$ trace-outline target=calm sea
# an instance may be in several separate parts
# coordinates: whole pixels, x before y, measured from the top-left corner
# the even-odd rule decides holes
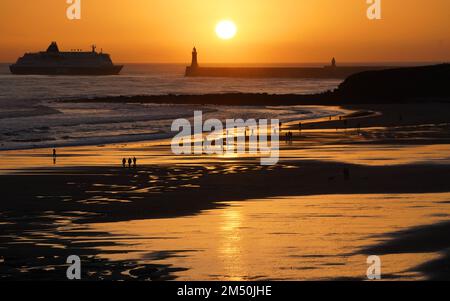
[[[168,136],[171,123],[175,118],[192,116],[194,110],[203,110],[206,114],[205,118],[276,118],[287,120],[299,118],[303,119],[330,114],[330,112],[319,108],[285,107],[270,108],[266,107],[243,107],[237,108],[227,107],[179,105],[103,104],[62,104],[54,101],[60,99],[72,99],[127,95],[198,94],[240,92],[256,93],[261,92],[280,94],[295,93],[299,94],[314,93],[336,88],[341,81],[337,80],[273,79],[193,78],[184,77],[185,66],[181,64],[126,64],[121,75],[92,77],[86,76],[19,76],[10,74],[7,64],[0,64],[0,149],[26,148],[133,141]]]

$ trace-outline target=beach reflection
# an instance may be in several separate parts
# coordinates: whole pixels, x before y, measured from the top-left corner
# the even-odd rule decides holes
[[[196,216],[95,224],[90,225],[89,231],[108,232],[114,235],[111,239],[120,241],[123,245],[111,247],[98,247],[102,258],[110,260],[135,260],[143,264],[156,263],[188,268],[175,273],[179,280],[254,280],[277,279],[282,280],[359,279],[364,279],[367,268],[366,259],[368,254],[359,254],[360,249],[386,240],[386,233],[397,231],[418,225],[426,225],[449,219],[450,193],[433,194],[365,195],[333,195],[280,198],[226,203],[227,207],[203,212]],[[441,255],[431,253],[398,254],[382,256],[383,275],[395,279],[421,279],[425,276],[411,269]],[[159,252],[171,252],[179,255],[169,258],[159,258],[152,255]]]
[[[259,162],[259,155],[241,154],[207,155],[191,155],[177,156],[172,154],[169,145],[153,142],[128,145],[113,145],[97,147],[79,147],[67,148],[60,150],[56,161],[54,163],[50,149],[41,149],[14,151],[1,151],[0,155],[4,163],[0,168],[0,173],[16,172],[21,169],[61,167],[99,166],[112,166],[121,167],[122,158],[132,156],[138,157],[138,165],[193,165],[208,166],[208,164],[250,162]],[[280,144],[280,163],[305,160],[318,161],[327,161],[376,166],[394,165],[418,163],[450,164],[450,144],[416,145],[382,144],[321,144],[320,140],[315,142],[305,141],[296,142],[292,145]]]
[[[221,235],[217,238],[219,239],[218,252],[218,259],[222,264],[222,268],[226,273],[228,280],[237,281],[245,280],[241,276],[247,274],[244,270],[246,266],[242,257],[246,253],[242,248],[243,246],[241,228],[243,221],[242,213],[238,208],[230,207],[229,209],[222,212],[221,223],[219,229]]]
[[[372,166],[398,165],[422,163],[433,164],[450,164],[450,144],[439,144],[437,145],[420,145],[416,146],[412,145],[333,145],[317,146],[312,154],[311,149],[288,149],[283,151],[283,159],[287,160],[291,159],[295,161],[299,158],[304,158],[304,160],[325,161],[329,161]]]

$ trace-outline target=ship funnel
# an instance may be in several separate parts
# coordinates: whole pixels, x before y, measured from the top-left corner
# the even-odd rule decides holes
[[[59,50],[58,46],[56,42],[52,42],[47,49],[47,52],[59,52]]]

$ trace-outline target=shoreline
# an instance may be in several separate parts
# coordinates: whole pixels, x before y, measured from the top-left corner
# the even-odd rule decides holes
[[[335,115],[328,115],[315,118],[299,120],[292,120],[283,123],[283,130],[288,131],[297,131],[299,122],[302,124],[302,129],[307,131],[316,130],[336,130],[363,128],[392,127],[397,126],[404,127],[422,125],[426,124],[431,125],[448,124],[450,121],[447,117],[450,112],[450,101],[448,102],[440,102],[425,104],[421,103],[399,104],[377,104],[343,105],[337,106],[333,105],[327,106],[317,105],[317,107],[329,108],[337,112]],[[176,134],[167,133],[151,133],[153,134],[125,135],[122,137],[111,137],[105,138],[100,144],[98,141],[65,143],[56,145],[50,141],[41,146],[31,146],[4,148],[0,150],[0,155],[7,152],[48,149],[57,148],[72,148],[76,147],[122,145],[137,143],[144,143],[161,142],[169,139]],[[421,116],[415,112],[422,109],[423,115]],[[138,136],[146,136],[145,138],[137,137]],[[148,136],[152,136],[151,140]]]
[[[402,225],[404,229],[447,220],[447,215],[450,169],[450,129],[448,122],[450,104],[435,104],[354,106],[349,119],[321,120],[304,124],[301,133],[296,130],[296,122],[285,125],[287,130],[295,131],[292,143],[280,142],[280,162],[276,166],[260,167],[259,158],[240,156],[173,156],[167,140],[88,147],[74,147],[61,150],[55,163],[49,149],[2,152],[4,173],[0,173],[0,180],[6,188],[0,208],[5,234],[0,244],[7,247],[0,256],[9,265],[0,265],[4,279],[56,279],[65,274],[65,256],[78,253],[88,265],[83,279],[96,280],[112,279],[159,280],[173,280],[202,270],[202,266],[195,266],[197,248],[211,250],[208,254],[218,254],[210,246],[196,245],[197,240],[182,239],[175,245],[170,244],[186,228],[183,223],[199,226],[190,219],[205,221],[200,231],[186,232],[187,237],[204,233],[203,229],[213,231],[200,242],[214,241],[210,237],[226,237],[228,229],[261,235],[257,242],[267,241],[266,237],[273,234],[295,248],[286,254],[285,265],[297,267],[303,274],[289,274],[290,268],[274,271],[291,279],[302,276],[310,280],[326,265],[329,279],[360,280],[358,271],[366,272],[364,253],[379,245]],[[393,279],[431,278],[442,273],[440,266],[423,269],[416,266],[436,263],[439,246],[419,256],[404,267],[415,272],[400,271],[390,254],[391,248],[375,249],[391,262],[387,276]],[[386,219],[392,222],[381,230],[372,232],[365,221],[361,223],[365,235],[357,236],[357,248],[338,253],[330,246],[320,244],[324,235],[329,235],[348,224],[349,219],[370,221],[376,227]],[[270,229],[272,213],[291,216],[300,225],[298,229],[281,228],[275,233],[258,232],[258,227],[248,230],[235,223],[241,219],[234,208],[247,208],[247,204],[268,218],[263,224]],[[302,229],[306,229],[316,237],[310,240],[317,248],[297,255],[296,238],[310,239],[299,234]],[[138,156],[138,168],[121,168],[121,157]],[[287,209],[274,199],[293,199]],[[420,213],[419,220],[403,216],[403,212]],[[349,227],[336,241],[350,240]],[[376,214],[367,208],[380,208],[382,200],[386,208]],[[217,227],[211,227],[209,215],[217,220]],[[331,225],[330,229],[322,233],[320,225]],[[396,210],[397,216],[386,215],[390,208]],[[164,232],[168,224],[174,225],[170,233]],[[258,206],[256,200],[263,200],[267,206]],[[223,277],[231,277],[215,265]],[[306,213],[300,222],[295,214]],[[238,249],[245,246],[232,239]],[[377,233],[381,239],[366,238]],[[256,218],[251,209],[247,218]],[[216,261],[214,255],[202,259]],[[206,276],[198,276],[198,280],[212,279]],[[358,133],[356,125],[360,123],[364,124]],[[54,270],[46,270],[45,266],[53,266]],[[271,271],[265,278],[274,277]],[[402,120],[398,115],[398,110],[402,111]],[[279,251],[273,243],[275,255]],[[238,202],[233,208],[229,202]],[[345,266],[345,275],[339,272]],[[298,209],[293,213],[291,205]],[[253,221],[259,226],[260,219]],[[400,258],[409,258],[407,253]],[[268,271],[276,267],[269,265]]]
[[[56,99],[51,101],[62,103],[130,103],[149,104],[204,105],[243,106],[276,106],[299,105],[333,106],[348,105],[392,104],[427,103],[439,102],[446,103],[450,102],[450,96],[431,96],[413,97],[407,96],[403,97],[399,96],[391,97],[373,97],[367,96],[356,98],[349,97],[348,95],[341,95],[336,91],[326,91],[316,94],[280,94],[258,93],[243,93],[239,92],[233,93],[201,94],[174,94],[152,95],[112,96],[63,99]]]
[[[68,148],[88,146],[119,145],[119,144],[144,143],[163,140],[167,140],[175,136],[178,133],[161,131],[148,134],[126,134],[119,136],[114,136],[102,138],[96,137],[90,143],[89,138],[84,139],[84,141],[51,143],[51,141],[39,141],[40,145],[17,147],[0,147],[0,154],[4,152],[45,149],[58,148]],[[314,122],[326,119],[333,115],[333,117],[346,115],[354,111],[351,111],[342,107],[330,106],[314,106],[315,109],[320,108],[328,112],[333,112],[333,114],[325,114],[325,112],[316,113],[313,115],[321,115],[319,116],[310,116],[310,118],[302,119],[292,119],[283,123],[289,124],[299,122]],[[209,108],[203,108],[202,112],[212,114],[214,118],[214,111]],[[192,114],[187,114],[184,116],[180,116],[177,118],[185,118],[190,119],[193,115],[193,111]],[[312,106],[305,106],[305,111],[311,110],[307,112],[314,112],[314,110],[309,108]],[[159,120],[167,120],[162,118]],[[148,132],[152,132],[151,128]],[[266,106],[259,106],[263,108]],[[98,141],[100,138],[101,142]]]

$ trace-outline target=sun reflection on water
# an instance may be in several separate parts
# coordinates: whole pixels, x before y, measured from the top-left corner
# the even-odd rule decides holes
[[[243,216],[238,207],[233,207],[223,212],[221,218],[221,222],[219,228],[220,233],[219,240],[218,257],[223,266],[223,269],[227,271],[227,275],[229,275],[229,280],[236,281],[243,280],[242,275],[245,275],[244,271],[245,265],[242,261],[242,257],[245,251],[242,247],[241,227],[243,223]]]
[[[350,277],[365,277],[367,255],[357,253],[359,249],[376,244],[385,239],[384,234],[419,225],[426,225],[449,219],[450,193],[437,193],[433,194],[410,194],[336,195],[293,197],[227,203],[225,208],[204,211],[200,215],[179,218],[142,220],[91,225],[89,230],[107,232],[115,235],[104,240],[120,239],[121,246],[107,247],[99,246],[100,256],[110,260],[137,260],[143,263],[163,263],[188,269],[175,274],[181,280],[263,280],[267,279],[306,280],[332,279]],[[411,271],[415,266],[440,256],[437,252],[387,255],[382,257],[384,273],[395,275],[400,279],[422,279],[423,275]],[[168,258],[159,258],[153,254],[168,252],[179,255]]]

